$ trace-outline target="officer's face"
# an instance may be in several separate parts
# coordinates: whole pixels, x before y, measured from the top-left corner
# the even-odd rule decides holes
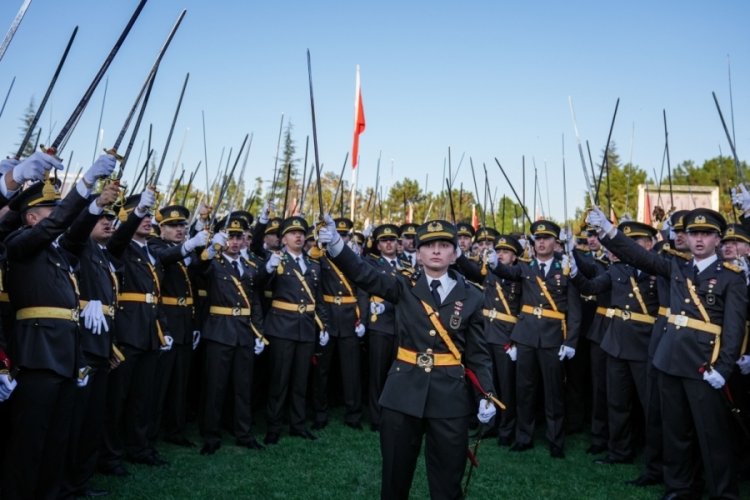
[[[675,248],[680,251],[688,250],[687,233],[683,231],[678,231],[680,232],[675,232]]]
[[[25,215],[27,225],[33,227],[39,222],[47,218],[52,212],[54,207],[35,207],[28,210]]]
[[[645,249],[649,251],[653,248],[653,241],[651,238],[639,237],[641,238],[636,238],[635,241],[638,245]]]
[[[517,257],[515,253],[507,249],[502,248],[497,251],[498,260],[499,260],[501,264],[506,265],[511,265],[516,262]]]
[[[587,235],[587,241],[589,249],[593,252],[597,251],[601,248],[601,244],[599,241],[598,237],[595,235]]]
[[[282,239],[282,243],[290,250],[296,253],[300,253],[304,245],[305,233],[301,231],[290,231],[285,234]]]
[[[719,235],[714,232],[692,231],[687,234],[688,245],[691,252],[696,259],[705,259],[715,253],[720,241]]]
[[[227,241],[227,245],[224,252],[231,257],[235,257],[239,254],[242,244],[243,237],[241,233],[230,233]]]
[[[135,235],[141,238],[146,238],[151,234],[152,226],[152,217],[148,215],[143,218],[136,231]]]
[[[455,262],[456,256],[456,250],[452,242],[441,240],[427,242],[418,248],[418,258],[428,274],[431,272],[435,274],[444,274],[451,263]]]
[[[396,242],[396,238],[382,238],[378,240],[378,249],[383,256],[389,258],[396,256],[396,249],[397,247]]]
[[[274,250],[278,250],[280,247],[280,240],[277,234],[266,234],[264,237],[264,242],[267,249]]]
[[[722,254],[723,258],[728,259],[735,259],[747,256],[750,250],[750,245],[744,242],[736,241],[727,241],[722,243]]]
[[[401,241],[402,245],[404,251],[410,252],[414,252],[415,250],[415,240],[414,236],[404,236]]]
[[[242,237],[242,249],[245,249],[249,247],[251,242],[251,233],[248,231],[244,231]]]
[[[182,243],[185,238],[186,228],[184,224],[166,224],[161,226],[161,238],[166,241],[174,243]]]
[[[459,235],[458,238],[458,244],[461,249],[464,253],[468,253],[470,251],[472,240],[472,238],[468,236],[464,235]]]
[[[545,235],[535,236],[534,244],[534,248],[536,256],[545,260],[552,256],[555,248],[555,239],[551,236]]]
[[[485,251],[486,250],[493,249],[493,242],[489,240],[483,240],[479,242],[478,243],[478,247],[477,251],[481,253]]]
[[[113,218],[104,217],[100,217],[97,223],[94,227],[91,233],[91,238],[100,243],[104,243],[108,241],[111,236],[113,232]]]

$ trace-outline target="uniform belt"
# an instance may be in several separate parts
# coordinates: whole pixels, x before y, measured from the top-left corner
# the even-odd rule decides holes
[[[323,298],[326,303],[332,303],[337,305],[348,304],[353,304],[357,303],[357,298],[353,296],[341,296],[323,295]]]
[[[658,315],[661,316],[668,317],[670,314],[670,308],[660,306],[658,310]]]
[[[115,317],[115,305],[108,305],[102,304],[101,306],[103,314],[113,318]],[[88,300],[79,300],[81,310],[84,309],[89,302]]]
[[[8,292],[0,292],[0,302],[10,302]]]
[[[482,312],[483,315],[491,320],[497,319],[503,321],[511,323],[517,323],[518,320],[517,317],[507,314],[501,312],[494,309],[483,309]]]
[[[279,300],[273,300],[271,304],[272,307],[278,309],[295,312],[304,313],[315,312],[315,304],[297,304],[286,302]]]
[[[250,316],[251,312],[250,308],[231,307],[210,306],[209,311],[212,314],[230,316]]]
[[[670,314],[668,318],[668,323],[674,324],[678,328],[685,327],[709,333],[717,336],[721,334],[721,326],[688,317],[684,315],[678,315]]]
[[[535,307],[528,305],[523,305],[521,309],[522,312],[536,316],[538,318],[544,317],[554,319],[561,320],[565,320],[565,313],[560,312],[542,308],[543,307]]]
[[[80,313],[79,309],[70,309],[54,307],[29,307],[16,310],[16,320],[39,319],[55,319],[68,320],[78,322]]]
[[[207,297],[208,295],[208,294],[207,290],[201,289],[200,288],[197,292],[197,295],[200,297]]]
[[[193,297],[169,297],[161,296],[160,299],[161,303],[165,305],[176,306],[180,306],[185,307],[193,305]]]
[[[597,307],[596,309],[596,313],[604,316],[608,316],[607,315],[608,308],[604,307]]]
[[[156,304],[157,300],[157,295],[149,293],[136,293],[126,292],[118,295],[118,302],[137,302],[151,304]]]
[[[617,317],[622,319],[624,321],[628,321],[630,320],[650,324],[655,324],[656,318],[652,316],[627,310],[624,311],[618,308],[597,308],[597,313],[601,309],[605,309],[604,315],[609,318]]]
[[[424,369],[428,373],[436,366],[460,366],[462,362],[451,353],[433,353],[432,349],[428,349],[424,352],[416,352],[399,346],[397,354],[397,359],[406,363],[412,364]]]

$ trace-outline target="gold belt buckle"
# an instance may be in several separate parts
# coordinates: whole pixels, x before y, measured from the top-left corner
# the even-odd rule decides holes
[[[419,368],[423,368],[426,372],[430,372],[434,365],[434,354],[425,352],[421,352],[417,354],[417,365]]]
[[[187,304],[186,298],[184,297],[178,297],[177,300],[177,304],[180,306],[186,306]]]
[[[675,325],[682,327],[687,327],[688,323],[688,317],[684,315],[676,315],[675,318]]]
[[[611,308],[607,308],[606,311],[606,317],[611,319],[615,314],[615,309]]]
[[[622,311],[622,312],[621,316],[623,321],[627,321],[630,320],[631,316],[631,312],[629,311]]]
[[[298,307],[298,312],[301,314],[306,312],[306,305],[304,304],[300,304]]]
[[[77,309],[72,309],[71,312],[71,320],[76,322],[79,321],[80,311]]]
[[[342,303],[342,297],[340,296],[335,296],[334,301],[335,304],[337,305],[341,305]]]
[[[155,303],[155,299],[154,295],[150,293],[146,293],[145,296],[145,301],[147,304],[151,304]]]
[[[104,306],[108,309],[107,310],[106,314],[110,316],[114,316],[115,314],[115,309],[114,305],[110,305],[108,306]]]
[[[533,315],[534,315],[539,319],[541,319],[543,312],[543,308],[539,306],[537,306],[533,308]]]
[[[239,316],[241,315],[241,311],[240,307],[233,307],[232,310],[232,316]]]

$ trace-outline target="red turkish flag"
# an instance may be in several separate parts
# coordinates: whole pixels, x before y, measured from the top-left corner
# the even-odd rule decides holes
[[[366,125],[362,98],[360,81],[359,66],[357,66],[356,71],[355,107],[354,126],[352,154],[352,168],[355,169],[357,165],[358,161],[359,136],[365,129]]]

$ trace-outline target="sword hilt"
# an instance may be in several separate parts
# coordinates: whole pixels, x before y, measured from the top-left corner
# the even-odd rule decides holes
[[[117,149],[113,147],[108,149],[104,147],[103,151],[107,154],[114,156],[118,162],[122,162],[124,159],[124,157],[118,154]]]

